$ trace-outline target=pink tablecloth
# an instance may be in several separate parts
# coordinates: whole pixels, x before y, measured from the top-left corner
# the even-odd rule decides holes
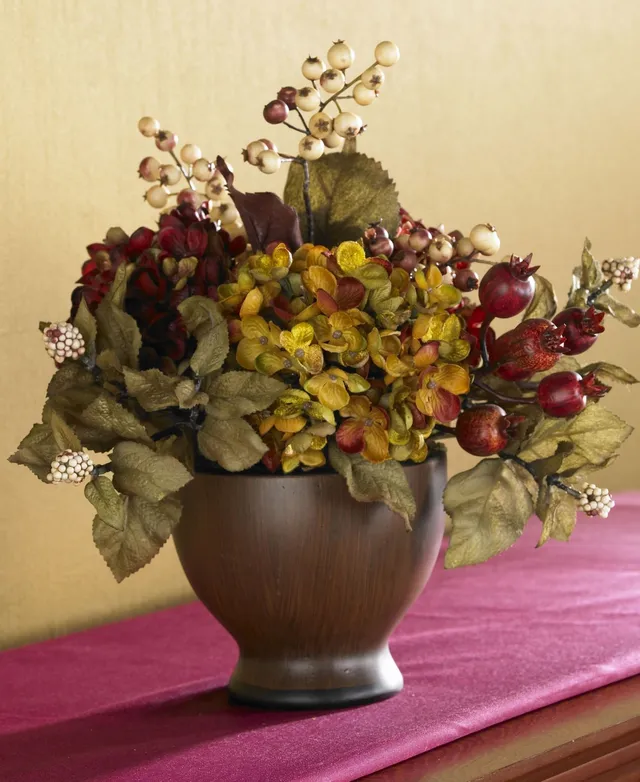
[[[4,782],[72,782],[94,780],[134,782],[347,782],[501,721],[640,672],[640,495],[625,495],[607,521],[582,518],[571,544],[551,542],[539,551],[532,550],[539,523],[510,552],[485,565],[448,573],[438,566],[429,586],[393,636],[392,650],[404,674],[407,687],[401,695],[376,705],[324,713],[270,713],[228,706],[223,688],[235,659],[234,643],[197,603],[5,653],[0,656],[0,779]]]

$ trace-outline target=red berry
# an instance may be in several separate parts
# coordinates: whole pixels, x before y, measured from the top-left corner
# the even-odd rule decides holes
[[[263,112],[264,119],[271,124],[279,124],[283,122],[287,119],[289,112],[289,107],[283,100],[277,99],[271,101],[264,107]]]
[[[560,418],[573,416],[585,409],[588,396],[600,397],[609,391],[609,387],[599,383],[592,373],[584,377],[574,371],[564,371],[548,375],[540,381],[537,391],[538,402],[540,406],[547,415]]]
[[[462,448],[473,455],[485,457],[498,453],[507,446],[509,439],[509,429],[511,422],[504,409],[494,404],[486,404],[465,411],[458,417],[456,428],[456,438]]]
[[[595,342],[598,334],[604,332],[603,320],[605,316],[605,312],[598,312],[592,307],[585,309],[574,307],[562,311],[552,319],[557,326],[565,325],[564,333],[565,339],[564,353],[570,355],[581,354],[590,348]]]
[[[535,372],[551,369],[563,353],[564,343],[564,326],[558,327],[550,321],[542,318],[525,320],[515,328],[501,336],[496,342],[492,352],[492,361],[497,364],[496,374],[507,380],[524,379]]]
[[[141,227],[132,233],[128,243],[127,252],[130,255],[137,255],[143,252],[151,246],[155,234],[152,229],[145,227]]]
[[[453,283],[456,288],[462,291],[471,291],[478,288],[479,278],[475,271],[469,268],[461,269],[456,271],[453,279]]]
[[[295,109],[296,106],[295,99],[297,93],[297,89],[291,86],[287,86],[280,89],[277,95],[277,99],[285,103],[289,109]]]
[[[523,259],[512,255],[510,261],[496,264],[485,274],[480,284],[479,291],[480,302],[489,315],[494,317],[503,318],[513,317],[523,311],[532,300],[535,289],[535,282],[531,277],[538,268],[529,266],[532,254]]]
[[[418,264],[418,259],[417,255],[413,250],[407,249],[396,253],[392,259],[394,266],[402,268],[410,274],[413,272]]]
[[[369,242],[369,252],[376,256],[383,255],[388,257],[393,253],[394,247],[393,242],[387,237],[381,236],[375,238]]]

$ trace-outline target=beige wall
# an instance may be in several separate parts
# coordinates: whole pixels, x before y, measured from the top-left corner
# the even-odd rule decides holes
[[[79,490],[43,486],[25,470],[3,461],[39,414],[50,367],[42,349],[37,320],[65,317],[71,288],[88,242],[100,240],[110,225],[121,224],[127,231],[153,219],[136,176],[137,161],[153,147],[135,132],[138,116],[149,113],[209,154],[229,154],[243,188],[282,188],[283,178],[266,178],[240,164],[240,148],[266,132],[260,110],[281,84],[300,84],[299,64],[309,52],[323,55],[332,37],[347,36],[364,66],[379,38],[394,38],[403,52],[376,107],[363,110],[370,128],[361,148],[382,160],[398,183],[405,205],[418,216],[465,230],[486,219],[499,226],[504,248],[524,254],[532,250],[548,276],[563,289],[588,232],[598,256],[640,253],[638,119],[640,100],[640,4],[635,0],[410,0],[400,3],[249,0],[178,3],[171,0],[3,0],[0,11],[1,48],[0,177],[2,240],[0,244],[0,396],[2,403],[0,482],[0,644],[9,646],[187,599],[190,593],[170,544],[151,566],[118,587],[91,544],[91,512]],[[596,352],[640,374],[639,346],[621,326],[613,325]],[[606,476],[610,488],[639,487],[640,435]],[[640,396],[617,390],[609,402],[635,425],[640,424]],[[283,145],[289,131],[283,128],[272,133]],[[453,469],[470,462],[454,453]],[[628,296],[640,306],[640,289]]]

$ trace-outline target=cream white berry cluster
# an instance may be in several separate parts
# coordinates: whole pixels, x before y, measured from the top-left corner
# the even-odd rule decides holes
[[[400,57],[399,48],[392,41],[384,41],[375,46],[374,63],[355,78],[348,80],[345,72],[353,65],[355,58],[354,50],[343,40],[334,43],[327,52],[327,63],[317,57],[309,57],[302,63],[302,75],[311,83],[300,88],[290,87],[281,88],[276,99],[271,101],[264,107],[263,116],[267,122],[274,125],[283,124],[303,134],[298,146],[298,156],[280,154],[271,140],[263,139],[251,142],[243,152],[245,161],[258,167],[263,173],[274,174],[284,162],[299,160],[312,161],[320,158],[327,149],[339,149],[346,139],[355,137],[365,129],[362,118],[358,114],[343,109],[343,101],[352,100],[359,106],[366,106],[374,102],[385,82],[385,68],[394,65]],[[291,112],[298,114],[302,127],[291,124],[287,121]],[[307,120],[303,113],[312,115]],[[351,94],[345,94],[351,88]]]
[[[179,156],[175,152],[179,139],[176,134],[168,130],[161,130],[160,122],[154,118],[146,116],[139,120],[138,129],[143,136],[155,139],[156,146],[160,151],[168,153],[172,159],[172,163],[161,164],[155,157],[146,157],[140,162],[138,170],[139,176],[147,182],[154,183],[146,192],[144,198],[150,206],[161,210],[169,205],[172,198],[177,205],[185,204],[195,209],[206,207],[212,220],[220,222],[233,239],[236,235],[246,235],[238,212],[229,195],[222,174],[216,169],[215,164],[203,156],[200,147],[191,143],[185,144],[179,149]],[[171,190],[175,187],[179,187],[182,181],[183,188]]]
[[[61,322],[57,323],[51,323],[43,332],[43,338],[47,352],[59,365],[67,358],[77,359],[85,353],[85,341],[80,331],[70,323],[66,322]]]
[[[590,516],[599,516],[604,518],[608,517],[610,511],[616,505],[607,488],[599,488],[594,484],[584,483],[582,489],[582,494],[578,501],[579,509]]]
[[[94,467],[93,463],[89,456],[85,453],[67,449],[58,455],[51,463],[51,470],[47,477],[47,481],[55,484],[66,483],[79,484],[90,475]]]
[[[631,289],[632,282],[637,279],[640,271],[640,259],[631,257],[619,259],[607,259],[601,262],[601,266],[602,272],[605,278],[610,279],[619,286],[622,291],[627,292]]]

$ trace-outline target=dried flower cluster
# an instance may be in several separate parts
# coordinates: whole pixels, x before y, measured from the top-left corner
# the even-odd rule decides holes
[[[46,483],[86,483],[85,494],[96,510],[93,538],[118,581],[149,562],[179,521],[181,509],[176,494],[201,467],[286,473],[330,467],[349,478],[349,488],[357,498],[384,502],[410,526],[416,508],[402,465],[423,462],[440,440],[452,439],[482,460],[471,470],[452,477],[443,497],[453,524],[447,566],[480,562],[512,545],[534,511],[543,522],[541,540],[569,538],[579,510],[606,517],[613,504],[609,494],[584,479],[612,460],[631,428],[600,404],[614,383],[636,383],[624,369],[602,362],[582,365],[577,358],[598,341],[607,315],[637,327],[640,316],[609,294],[614,283],[624,292],[639,274],[636,258],[596,262],[587,240],[565,307],[559,311],[553,289],[527,255],[494,259],[502,244],[493,224],[481,222],[465,233],[415,219],[399,205],[395,185],[381,165],[355,149],[364,126],[359,115],[343,110],[343,99],[365,106],[375,99],[399,53],[391,41],[376,46],[374,63],[351,81],[345,74],[355,57],[348,44],[339,40],[328,51],[326,62],[311,56],[302,65],[306,88],[283,87],[263,111],[267,123],[291,126],[290,114],[298,115],[303,136],[296,155],[282,155],[268,138],[249,143],[243,157],[268,174],[291,162],[284,194],[240,192],[229,164],[188,143],[177,152],[178,137],[150,116],[140,119],[139,131],[172,159],[165,164],[150,156],[141,161],[138,174],[151,185],[145,200],[162,211],[156,228],[110,229],[102,242],[91,244],[72,301],[70,321],[41,324],[46,350],[56,363],[41,421],[25,437],[11,461],[26,465]],[[517,317],[521,320],[495,331],[496,323]],[[110,456],[91,459],[86,451]]]

